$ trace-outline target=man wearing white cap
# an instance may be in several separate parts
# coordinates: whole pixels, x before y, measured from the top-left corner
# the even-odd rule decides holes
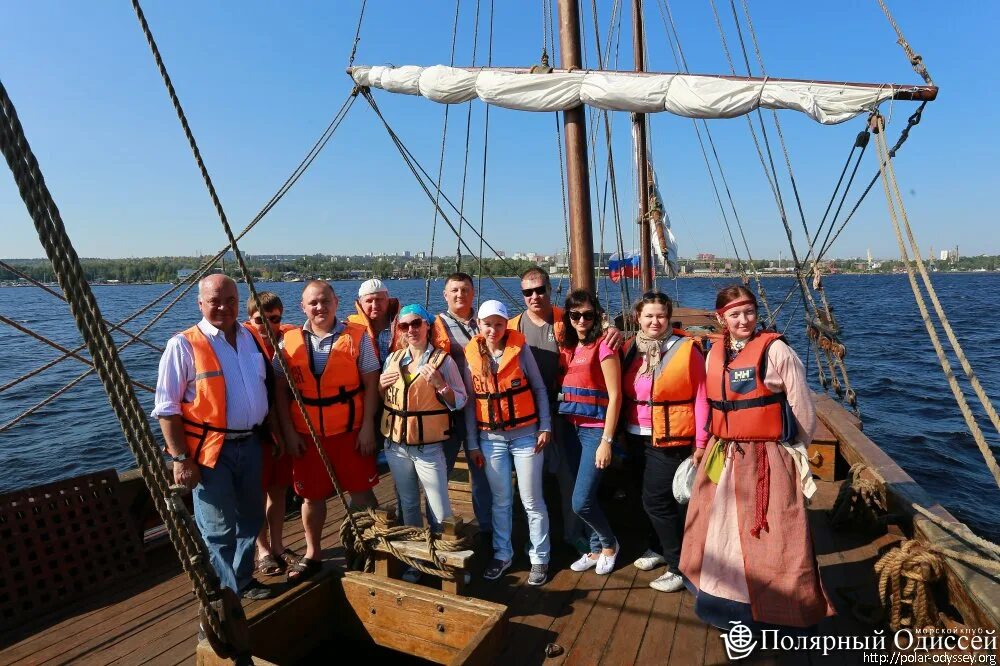
[[[381,366],[390,353],[399,347],[399,336],[395,325],[400,307],[398,299],[388,297],[388,289],[380,279],[373,278],[362,283],[358,292],[358,297],[355,303],[356,313],[347,318],[348,322],[359,324],[365,327],[376,351]]]
[[[466,405],[466,418],[471,462],[476,465],[483,458],[493,498],[492,514],[494,555],[483,576],[489,580],[499,579],[511,565],[514,551],[511,542],[513,491],[511,477],[512,467],[517,476],[518,491],[528,519],[530,546],[528,553],[531,565],[527,583],[536,586],[546,583],[550,551],[548,511],[542,494],[543,451],[551,438],[551,422],[547,390],[532,352],[521,332],[507,328],[508,312],[501,302],[489,299],[479,309],[479,332],[465,348],[467,364],[464,373],[469,400]]]

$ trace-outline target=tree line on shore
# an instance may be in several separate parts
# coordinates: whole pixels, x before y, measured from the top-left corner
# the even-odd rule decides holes
[[[311,255],[293,258],[246,257],[253,280],[274,281],[296,278],[352,279],[360,277],[405,278],[442,277],[456,270],[455,257],[448,257],[420,260],[404,257],[332,257],[328,255]],[[197,270],[208,257],[148,257],[116,259],[85,258],[81,260],[86,278],[91,282],[176,282],[188,271]],[[483,259],[482,265],[477,257],[467,255],[462,257],[461,270],[477,274],[500,276],[516,276],[537,262],[521,259]],[[903,269],[902,262],[895,260],[882,260],[872,268],[862,259],[838,259],[827,262],[827,268],[841,272],[889,273]],[[1000,256],[996,255],[962,256],[956,261],[932,262],[937,269],[965,271],[985,270],[992,271],[1000,270]],[[47,259],[20,259],[6,262],[36,280],[44,282],[55,282],[55,275]],[[689,270],[708,269],[720,272],[739,272],[739,266],[736,260],[717,258],[710,261],[682,259],[680,263],[687,266]],[[230,258],[217,263],[217,269],[237,279],[242,278],[236,261]],[[753,263],[757,269],[766,272],[774,269],[775,261],[758,260]],[[0,280],[16,281],[19,276],[0,267]],[[543,267],[553,271],[553,265],[542,262]]]

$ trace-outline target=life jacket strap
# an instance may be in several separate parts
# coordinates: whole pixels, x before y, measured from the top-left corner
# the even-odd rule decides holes
[[[761,407],[773,404],[783,403],[785,400],[785,393],[775,393],[773,394],[750,399],[728,400],[709,400],[710,408],[726,412]]]
[[[347,390],[341,386],[338,393],[334,395],[317,398],[311,398],[302,396],[302,401],[306,406],[321,407],[327,407],[335,404],[348,403],[352,402],[353,397],[363,391],[362,386],[358,386],[353,389]]]

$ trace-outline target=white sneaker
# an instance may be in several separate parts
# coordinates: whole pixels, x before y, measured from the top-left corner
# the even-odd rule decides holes
[[[583,554],[578,560],[573,562],[570,566],[571,570],[578,572],[585,571],[593,567],[598,566],[599,559],[593,559],[587,554]]]
[[[598,558],[595,571],[599,575],[607,575],[613,571],[619,549],[616,549],[615,553],[610,556],[605,555],[601,553]]]
[[[663,556],[648,548],[641,556],[634,561],[634,566],[643,571],[649,571],[661,565],[666,564],[666,562]]]
[[[684,586],[683,578],[679,575],[670,571],[668,571],[648,584],[650,587],[661,592],[675,592],[681,590]]]

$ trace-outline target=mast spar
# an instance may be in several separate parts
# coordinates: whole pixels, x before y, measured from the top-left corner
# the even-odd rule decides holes
[[[651,234],[649,214],[649,172],[647,148],[646,115],[642,113],[632,113],[632,129],[635,165],[637,180],[638,216],[640,247],[640,284],[644,293],[653,287],[653,268],[651,252]],[[640,73],[645,70],[645,50],[642,0],[632,0],[634,69]]]
[[[585,108],[582,104],[563,112],[563,121],[566,155],[567,183],[571,285],[573,289],[584,289],[596,294],[593,254],[593,243],[589,169],[587,157],[587,140]],[[583,67],[581,45],[579,4],[577,0],[558,0],[558,14],[560,46],[560,63],[564,69],[579,69]]]

